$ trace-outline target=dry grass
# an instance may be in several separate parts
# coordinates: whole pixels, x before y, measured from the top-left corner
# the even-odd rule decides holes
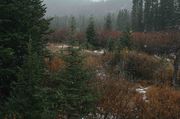
[[[149,100],[149,102],[145,104],[145,107],[143,111],[143,117],[147,119],[156,119],[154,118],[161,119],[180,119],[180,92],[173,89],[167,86],[162,86],[164,87],[153,87],[148,91],[147,96]]]
[[[147,54],[142,52],[132,51],[125,51],[127,52],[122,52],[121,56],[125,64],[124,67],[124,69],[128,71],[136,77],[148,80],[150,80],[157,83],[166,83],[171,81],[173,74],[173,67],[171,62],[169,62],[162,58],[156,58],[155,56]]]
[[[102,56],[100,55],[92,55],[88,54],[90,55],[86,55],[85,62],[86,67],[90,69],[97,69],[101,67],[102,67]]]
[[[136,95],[132,89],[132,84],[124,80],[107,80],[99,84],[99,91],[101,92],[102,96],[99,101],[98,105],[100,114],[102,115],[106,115],[110,114],[116,117],[127,118],[130,116],[129,113],[130,111],[131,113],[132,105],[132,100],[135,96]]]
[[[175,90],[172,88],[168,86],[159,87],[155,86],[151,86],[146,93],[148,101],[144,100],[141,94],[138,94],[135,90],[138,84],[131,83],[125,80],[105,80],[103,81],[97,81],[98,91],[101,92],[101,97],[99,101],[98,102],[98,113],[101,115],[102,119],[107,119],[105,118],[106,116],[113,117],[119,119],[135,119],[133,118],[140,119],[180,119],[180,92]],[[105,116],[104,118],[102,117]]]
[[[52,73],[58,72],[59,70],[63,69],[65,65],[64,61],[60,58],[56,56],[53,57],[49,59],[47,59],[46,58],[45,63],[49,71]]]
[[[180,91],[177,91],[172,88],[168,86],[159,87],[157,86],[152,86],[148,90],[146,95],[147,95],[148,102],[145,102],[141,94],[139,94],[135,91],[136,87],[140,85],[136,83],[131,83],[123,78],[118,78],[118,80],[107,79],[105,80],[93,80],[93,84],[97,88],[97,92],[101,94],[100,98],[97,104],[99,116],[105,116],[100,119],[104,119],[108,116],[112,116],[117,119],[135,119],[133,118],[140,119],[180,119]],[[133,68],[139,74],[146,76],[149,80],[153,80],[157,82],[163,82],[170,81],[172,77],[173,68],[171,62],[162,63],[162,60],[158,59],[152,55],[140,52],[134,51],[130,51],[126,52],[122,52],[122,57],[126,64],[126,68]],[[106,68],[107,63],[113,59],[113,54],[109,53],[102,55],[96,55],[85,53],[86,56],[85,61],[85,66],[90,69],[97,70],[104,68]],[[57,57],[53,57],[50,61],[46,63],[51,72],[55,72],[64,67],[64,63],[61,59]],[[148,85],[147,81],[142,81],[143,85],[147,86]],[[106,70],[109,74],[111,71],[106,69]]]
[[[154,53],[152,54],[157,53],[161,54],[164,53],[168,53],[166,54],[174,52],[174,49],[180,46],[180,42],[179,38],[180,36],[180,32],[150,32],[146,33],[142,32],[136,32],[132,34],[133,38],[133,42],[135,46],[141,50],[145,51],[149,53]]]

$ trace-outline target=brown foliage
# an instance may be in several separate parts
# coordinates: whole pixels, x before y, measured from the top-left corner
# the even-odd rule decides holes
[[[107,116],[109,114],[114,116],[118,118],[128,118],[132,108],[132,100],[136,94],[132,92],[135,92],[132,89],[132,84],[124,80],[107,80],[103,82],[101,83],[103,84],[99,85],[100,90],[99,88],[100,93],[101,91],[102,97],[99,101],[98,105],[101,115],[105,115]]]
[[[98,39],[102,41],[104,39],[109,39],[109,38],[113,39],[117,39],[121,37],[122,36],[122,32],[116,31],[100,31],[102,32],[98,32]]]
[[[116,119],[135,119],[133,118],[140,119],[179,119],[180,117],[180,92],[173,89],[167,86],[161,87],[157,87],[153,86],[149,87],[149,88],[146,94],[148,101],[144,101],[142,94],[138,94],[135,90],[136,88],[135,84],[130,83],[124,80],[107,80],[99,82],[98,83],[98,88],[102,95],[102,96],[99,101],[98,106],[98,110],[100,114],[105,116],[101,119],[108,119],[108,117],[112,117],[112,116]]]
[[[107,69],[109,73],[112,73],[112,75],[119,75],[119,73],[123,73],[124,70],[126,75],[127,74],[128,78],[127,76],[126,78],[138,79],[147,80],[151,82],[152,83],[160,84],[169,83],[171,82],[173,74],[173,67],[172,62],[166,61],[168,60],[157,56],[148,54],[143,52],[134,51],[130,51],[126,49],[125,49],[120,52],[121,53],[115,54],[107,53],[106,57],[105,58],[106,62],[110,61],[110,64]]]
[[[45,60],[45,64],[47,65],[49,71],[53,73],[54,73],[60,70],[61,68],[62,70],[65,64],[63,60],[58,57],[55,56],[55,57],[50,58]]]
[[[75,39],[79,42],[81,43],[85,42],[86,37],[85,33],[81,32],[77,32],[75,35]]]
[[[144,105],[146,106],[143,114],[145,115],[143,116],[147,118],[145,119],[155,119],[153,118],[162,119],[179,119],[180,117],[180,92],[173,89],[169,87],[165,87],[166,86],[162,87],[153,87],[148,91],[147,96],[149,100],[149,102]]]
[[[50,34],[49,38],[50,40],[50,42],[54,42],[57,43],[68,40],[68,29],[57,29],[57,30]]]
[[[142,32],[136,32],[132,34],[133,38],[133,42],[136,47],[142,49],[140,50],[146,51],[150,53],[170,53],[174,52],[174,50],[178,47],[180,47],[180,39],[179,41],[180,33],[178,32],[150,32],[146,33]]]
[[[134,76],[137,78],[146,79],[150,80],[155,81],[158,83],[165,83],[166,81],[170,81],[172,78],[173,72],[173,68],[171,63],[166,61],[167,60],[157,58],[157,57],[141,52],[134,51],[130,51],[126,50],[128,51],[124,51],[120,54],[122,55],[121,58],[123,59],[124,63],[124,69],[129,72]]]
[[[122,35],[122,32],[116,31],[99,31],[97,35],[97,41],[100,46],[106,47],[108,42],[108,40],[111,40],[109,39],[114,40],[115,40],[119,39]]]
[[[94,70],[99,68],[102,67],[102,58],[99,54],[99,56],[95,55],[89,55],[91,54],[87,55],[87,57],[85,59],[85,63],[86,67],[90,69],[94,69]]]
[[[58,29],[52,33],[47,37],[49,40],[49,42],[55,43],[59,43],[66,42],[69,40],[75,40],[79,42],[84,42],[85,40],[85,33],[81,32],[76,32],[73,37],[73,39],[70,39],[70,34],[69,29]]]

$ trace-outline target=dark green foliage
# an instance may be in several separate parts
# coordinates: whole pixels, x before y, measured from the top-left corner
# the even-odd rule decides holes
[[[117,30],[121,31],[125,31],[130,25],[130,18],[128,10],[124,9],[125,10],[120,10],[117,17]]]
[[[42,74],[43,70],[42,70],[40,57],[38,56],[36,52],[34,54],[33,52],[31,42],[30,42],[28,46],[28,54],[26,57],[26,61],[22,68],[20,68],[20,70],[18,74],[18,80],[13,83],[12,86],[12,90],[5,107],[5,113],[12,118],[11,116],[14,115],[18,118],[27,119],[34,119],[36,118],[41,119],[41,114],[43,111],[43,107],[42,98],[40,94],[41,89],[40,85],[42,81]]]
[[[123,34],[121,38],[114,43],[114,45],[115,51],[119,53],[120,51],[126,48],[127,49],[132,49],[133,46],[132,41],[131,31],[128,29],[124,32],[123,33]]]
[[[13,70],[15,70],[13,66],[11,65],[14,59],[13,57],[14,55],[13,49],[9,48],[4,48],[0,47],[0,77],[1,75],[0,80],[0,104],[3,103],[1,104],[5,103],[2,101],[5,100],[7,94],[8,96],[10,87],[9,83],[11,82],[11,80],[9,79],[14,78],[14,76],[16,72]],[[1,110],[1,106],[0,108]]]
[[[0,3],[0,51],[1,54],[0,59],[0,93],[1,91],[0,96],[1,97],[0,102],[3,102],[9,94],[11,82],[17,80],[17,76],[16,76],[19,66],[20,68],[25,61],[25,55],[27,55],[28,51],[26,46],[28,42],[28,41],[30,34],[33,40],[32,43],[33,50],[37,52],[37,55],[42,56],[43,48],[44,41],[42,39],[42,35],[47,31],[48,27],[48,23],[49,21],[44,19],[44,14],[45,16],[46,9],[41,0],[1,0]],[[9,60],[4,60],[7,56]]]
[[[174,0],[161,0],[160,3],[160,12],[159,10],[160,14],[160,17],[161,21],[160,28],[163,29],[168,29],[172,28],[174,24],[173,20],[174,14]]]
[[[135,31],[143,31],[143,0],[133,0],[132,16],[132,29]]]
[[[106,46],[108,51],[113,51],[114,49],[114,45],[115,41],[114,40],[110,38],[107,42],[107,46]]]
[[[151,9],[152,5],[152,0],[145,0],[145,4],[144,17],[145,21],[144,19],[145,27],[146,31],[147,30],[151,28],[152,24],[151,25],[152,21],[151,23],[151,16],[152,18],[151,14],[152,16],[151,11],[152,13]]]
[[[97,44],[96,37],[96,33],[94,21],[93,17],[91,15],[90,19],[89,24],[87,28],[86,35],[87,40],[87,44],[91,44],[92,46],[96,46]],[[87,48],[90,48],[88,46],[90,45],[87,45]]]
[[[123,31],[123,35],[121,39],[121,46],[124,48],[132,49],[132,39],[131,32],[128,28],[124,33]]]
[[[133,0],[132,19],[132,27],[134,31],[160,31],[174,29],[174,28],[178,28],[179,20],[179,0]]]
[[[180,22],[180,0],[176,0],[175,3],[175,11],[174,15],[175,27],[179,29],[178,26],[179,28]]]
[[[67,53],[63,58],[66,64],[66,66],[64,70],[60,72],[60,77],[59,77],[62,83],[61,83],[60,87],[61,87],[64,98],[65,99],[63,104],[62,105],[62,111],[61,113],[65,114],[68,118],[69,119],[80,119],[88,114],[93,111],[95,99],[94,95],[91,88],[88,85],[88,81],[92,80],[91,79],[91,76],[89,72],[84,68],[83,63],[83,56],[82,58],[80,51],[79,53],[79,49],[77,49],[70,47]]]
[[[131,35],[131,31],[128,29],[127,28],[126,32],[123,32],[123,36],[119,39],[113,42],[112,40],[110,43],[113,43],[113,60],[111,61],[111,65],[113,66],[117,65],[115,66],[118,66],[117,71],[119,72],[125,70],[121,68],[124,68],[124,61],[122,60],[123,58],[121,52],[125,50],[126,51],[131,50],[133,47],[132,39]]]
[[[152,14],[151,20],[152,18],[152,31],[156,31],[160,30],[160,29],[159,25],[161,21],[160,22],[159,16],[160,18],[159,13],[159,1],[157,0],[152,0],[152,8],[151,6],[152,10],[150,11],[152,11],[151,15]]]
[[[112,18],[110,13],[106,16],[105,20],[104,29],[108,31],[111,31],[112,29]]]
[[[74,40],[72,41],[70,40],[74,39],[75,39],[76,27],[76,20],[74,16],[72,16],[70,22],[70,31],[69,35],[70,39],[69,38],[70,42],[74,44],[76,42]]]
[[[71,17],[70,26],[70,33],[73,34],[75,33],[76,29],[76,20],[74,16]]]

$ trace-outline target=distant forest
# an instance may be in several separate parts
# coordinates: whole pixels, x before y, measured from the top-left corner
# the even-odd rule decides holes
[[[88,25],[89,19],[90,16],[93,15],[95,21],[96,27],[99,30],[103,30],[106,19],[109,16],[110,21],[112,26],[112,30],[124,31],[125,30],[129,27],[130,28],[131,27],[133,31],[161,31],[171,29],[178,29],[179,24],[180,12],[179,5],[180,7],[180,1],[178,0],[173,1],[169,1],[149,0],[133,0],[133,4],[132,9],[121,9],[121,7],[118,8],[119,10],[113,12],[109,11],[108,13],[99,15],[93,14],[86,14],[78,15],[72,16],[74,15],[68,16],[54,16],[53,20],[51,22],[51,28],[54,29],[63,28],[67,28],[70,26],[70,22],[72,17],[75,17],[77,30],[80,31],[84,31]],[[97,4],[102,4],[101,2]],[[116,0],[114,0],[115,3]]]

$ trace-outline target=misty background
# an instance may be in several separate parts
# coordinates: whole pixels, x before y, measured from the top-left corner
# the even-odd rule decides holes
[[[113,13],[117,12],[121,9],[126,9],[131,10],[132,4],[132,0],[44,0],[45,5],[46,3],[47,9],[47,16],[58,16],[75,15],[73,16],[82,15],[90,15],[92,14],[96,16],[97,14],[97,16],[101,15],[102,16],[108,13]]]

